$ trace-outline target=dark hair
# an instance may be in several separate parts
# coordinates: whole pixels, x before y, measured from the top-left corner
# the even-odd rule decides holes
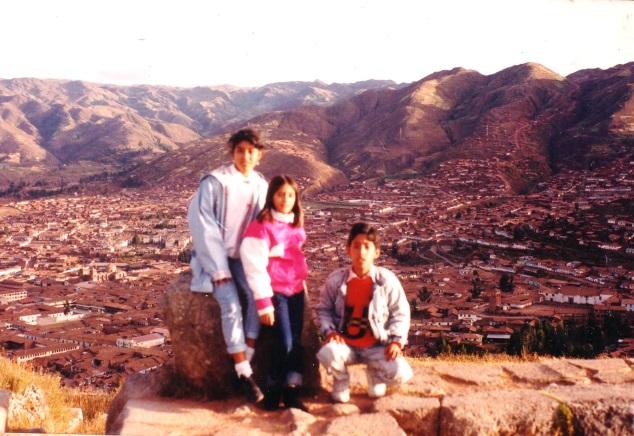
[[[293,223],[293,226],[298,227],[303,227],[303,212],[301,206],[299,191],[296,182],[291,176],[285,175],[278,175],[273,177],[269,183],[265,203],[261,211],[256,218],[259,222],[268,221],[272,221],[273,219],[271,211],[274,210],[273,196],[283,186],[287,184],[293,188],[296,196],[294,205],[292,211],[295,215]]]
[[[359,234],[366,235],[367,239],[373,242],[376,248],[380,248],[380,238],[377,229],[369,224],[367,223],[360,222],[353,224],[348,236],[347,245],[350,248],[352,242]]]
[[[254,146],[259,149],[265,148],[261,142],[259,136],[253,129],[248,128],[242,129],[232,134],[228,141],[228,145],[232,154],[237,145],[244,141],[251,143]]]

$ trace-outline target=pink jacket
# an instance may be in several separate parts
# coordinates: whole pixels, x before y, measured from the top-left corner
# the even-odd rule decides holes
[[[289,296],[302,292],[308,272],[307,264],[302,249],[306,236],[304,228],[292,226],[294,215],[290,214],[286,215],[273,211],[273,221],[260,223],[256,219],[246,229],[240,250],[240,254],[246,277],[256,301],[256,307],[260,315],[273,311],[272,298],[274,292]]]

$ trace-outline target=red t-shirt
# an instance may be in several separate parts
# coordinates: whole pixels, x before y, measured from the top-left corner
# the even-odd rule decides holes
[[[343,335],[346,344],[354,347],[366,348],[375,345],[377,341],[374,337],[371,328],[369,324],[368,315],[369,304],[372,298],[372,291],[373,283],[371,277],[368,276],[363,278],[354,277],[348,282],[344,316]]]

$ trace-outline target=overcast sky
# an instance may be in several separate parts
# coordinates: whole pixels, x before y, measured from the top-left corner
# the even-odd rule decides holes
[[[369,79],[389,79],[399,82],[415,81],[433,72],[460,66],[490,74],[512,65],[531,61],[539,63],[563,75],[585,68],[605,68],[634,60],[634,1],[506,0],[429,1],[415,0],[364,1],[360,0],[232,0],[228,1],[146,0],[4,0],[0,6],[0,78],[26,77],[72,79],[118,84],[160,84],[186,87],[223,84],[254,86],[283,81],[351,82]]]

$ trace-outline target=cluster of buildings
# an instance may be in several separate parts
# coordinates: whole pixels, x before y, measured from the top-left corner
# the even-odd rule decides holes
[[[372,222],[380,227],[384,236],[382,263],[398,272],[412,303],[414,313],[410,351],[418,355],[430,352],[441,337],[455,344],[477,344],[488,351],[503,349],[512,332],[528,322],[544,319],[555,322],[572,319],[582,322],[594,317],[600,321],[607,314],[617,314],[632,324],[634,319],[634,223],[631,206],[634,177],[634,161],[622,158],[609,166],[592,171],[564,171],[538,187],[537,192],[527,195],[511,195],[505,178],[487,161],[459,159],[442,164],[430,175],[354,182],[348,188],[320,194],[306,225],[310,240],[316,240],[315,258],[320,268],[329,269],[328,263],[345,264],[345,232],[351,223],[361,220]],[[503,280],[512,281],[505,293],[500,288]],[[422,300],[417,295],[423,288],[430,296]],[[473,292],[475,275],[479,280],[477,296]],[[631,347],[617,352],[634,353]],[[332,242],[338,236],[338,246]]]
[[[314,300],[325,277],[336,267],[348,265],[345,243],[351,223],[363,220],[375,224],[381,230],[382,254],[379,263],[398,273],[410,301],[413,315],[409,351],[415,355],[432,352],[439,339],[494,350],[502,349],[514,330],[534,320],[586,320],[616,313],[630,321],[634,320],[634,224],[631,207],[634,178],[634,161],[622,159],[605,168],[584,172],[562,172],[541,185],[530,195],[512,195],[505,177],[484,160],[460,159],[440,164],[433,173],[361,181],[305,198],[307,242],[305,249],[310,268],[309,297]],[[4,203],[0,211],[13,210],[0,220],[0,354],[60,373],[66,385],[115,388],[126,374],[154,370],[171,357],[171,345],[159,301],[175,274],[187,269],[187,252],[191,242],[186,222],[186,207],[192,191],[157,188],[124,191],[111,195],[81,195]],[[614,352],[633,353],[631,349],[620,349]]]
[[[64,383],[73,386],[94,386],[109,389],[117,388],[125,374],[152,370],[164,364],[171,354],[169,336],[162,319],[160,299],[167,283],[188,265],[178,261],[191,240],[185,224],[185,200],[176,203],[173,197],[159,192],[154,194],[123,191],[119,196],[76,196],[9,203],[3,209],[13,208],[14,213],[3,217],[0,226],[0,267],[4,274],[0,276],[0,347],[2,354],[17,361],[51,369],[63,375]]]

